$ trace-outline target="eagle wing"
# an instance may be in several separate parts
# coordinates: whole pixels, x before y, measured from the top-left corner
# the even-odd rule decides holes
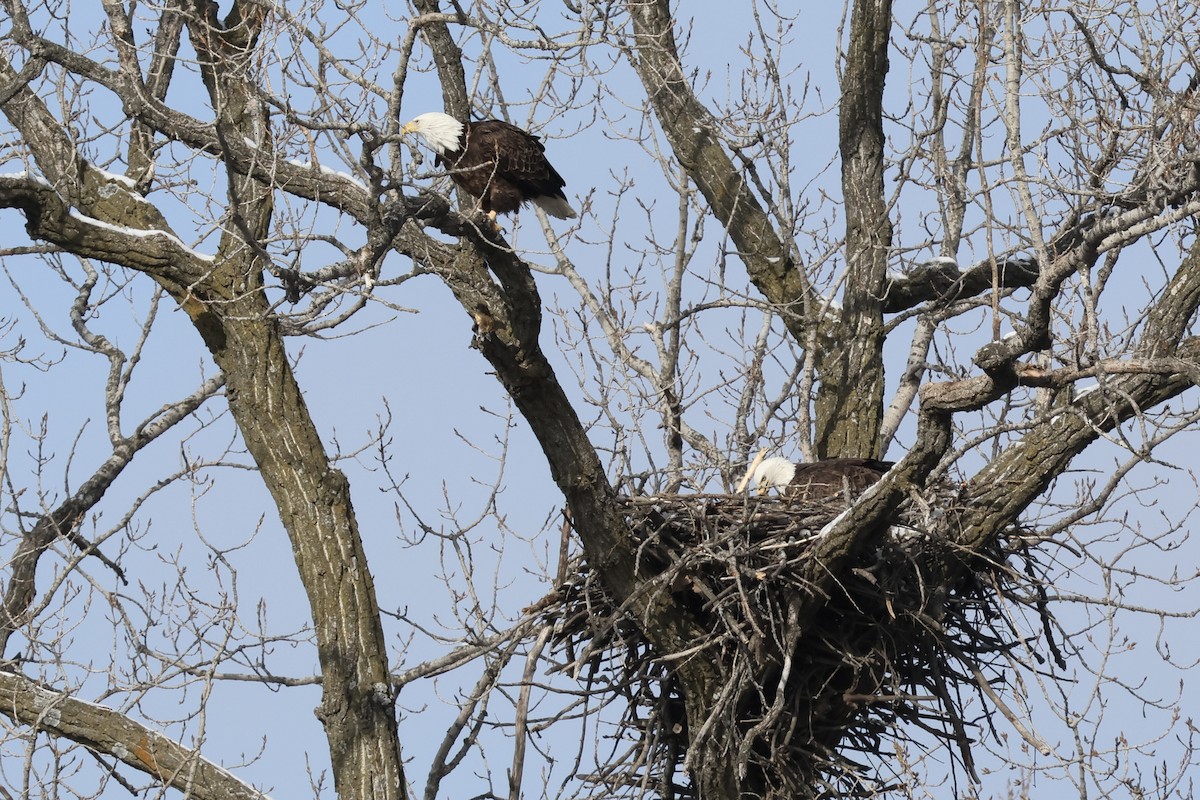
[[[538,137],[501,120],[488,120],[471,124],[469,146],[473,149],[477,147],[481,154],[486,153],[488,160],[494,160],[496,174],[518,186],[527,196],[550,195],[561,195],[565,182],[545,156],[544,146]]]
[[[788,490],[792,497],[809,502],[844,496],[848,489],[851,497],[856,497],[876,482],[894,463],[872,459],[838,458],[796,465],[796,471]]]

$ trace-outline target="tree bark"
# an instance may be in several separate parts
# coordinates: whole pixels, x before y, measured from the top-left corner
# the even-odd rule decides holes
[[[816,427],[815,448],[818,457],[876,457],[883,410],[883,317],[884,289],[893,231],[883,193],[884,141],[882,105],[890,42],[891,0],[857,0],[853,5],[839,107],[842,184],[846,225],[845,247],[846,273],[840,317],[822,339],[831,343],[817,351],[816,368],[820,378],[815,406]]]
[[[16,723],[82,744],[95,753],[113,757],[161,782],[199,800],[261,800],[267,796],[192,750],[132,720],[128,714],[100,705],[80,700],[67,693],[52,690],[16,673],[0,670],[0,712]]]
[[[230,286],[236,299],[205,304],[199,317],[214,316],[213,325],[194,318],[226,380],[229,407],[280,513],[312,611],[321,668],[323,696],[317,712],[328,737],[336,789],[340,797],[377,800],[406,797],[386,647],[373,580],[363,548],[345,475],[332,467],[290,367],[282,339],[260,287]]]

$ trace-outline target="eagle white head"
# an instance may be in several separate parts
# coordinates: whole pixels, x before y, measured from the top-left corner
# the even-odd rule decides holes
[[[447,114],[440,112],[427,112],[419,115],[401,127],[401,134],[418,133],[439,156],[459,149],[464,126],[462,122]]]
[[[764,460],[757,466],[752,475],[752,479],[756,488],[756,493],[763,494],[773,488],[782,493],[789,485],[795,476],[796,472],[796,464],[782,457],[772,457]]]

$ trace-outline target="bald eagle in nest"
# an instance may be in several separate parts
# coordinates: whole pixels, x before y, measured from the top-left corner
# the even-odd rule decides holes
[[[876,482],[893,466],[894,462],[857,458],[836,458],[798,464],[781,457],[774,457],[763,460],[755,469],[751,477],[758,493],[763,494],[773,488],[787,498],[809,502],[819,501],[846,495],[847,490],[852,497],[860,494]]]
[[[479,199],[481,208],[494,222],[496,214],[513,212],[526,202],[532,202],[550,215],[562,219],[575,218],[576,214],[563,193],[565,181],[546,158],[543,145],[538,137],[506,122],[496,119],[464,123],[442,112],[427,112],[416,117],[402,127],[402,134],[418,133],[435,153],[437,165],[446,167],[452,180],[468,194]]]

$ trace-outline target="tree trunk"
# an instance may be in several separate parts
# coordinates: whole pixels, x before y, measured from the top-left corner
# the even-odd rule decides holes
[[[322,676],[323,699],[316,713],[326,729],[338,797],[383,800],[406,797],[385,640],[372,576],[368,568],[345,476],[331,465],[291,369],[284,344],[259,286],[240,286],[230,302],[190,303],[188,309],[225,376],[230,410],[279,510],[312,611]]]
[[[823,331],[830,346],[818,348],[816,366],[820,379],[815,406],[816,422],[816,452],[819,457],[877,457],[878,439],[883,410],[883,301],[892,228],[883,194],[884,138],[882,112],[883,92],[888,66],[891,20],[891,0],[860,0],[854,4],[844,68],[840,109],[840,144],[846,225],[845,253],[847,266],[841,313],[833,331]]]

